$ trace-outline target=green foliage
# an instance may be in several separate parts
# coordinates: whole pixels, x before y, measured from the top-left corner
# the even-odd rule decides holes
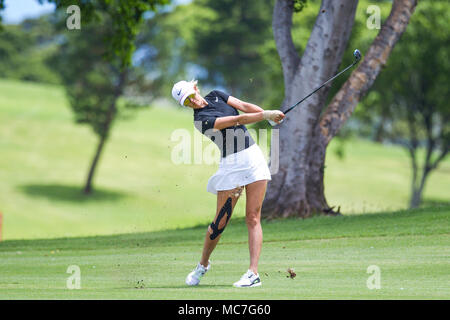
[[[157,6],[169,4],[170,0],[132,0],[128,1],[114,0],[47,0],[47,2],[54,3],[58,11],[65,14],[65,9],[71,5],[77,5],[80,7],[82,28],[90,23],[101,23],[102,15],[108,17],[111,22],[110,27],[112,32],[108,36],[104,38],[106,49],[103,53],[108,60],[113,61],[119,59],[120,68],[125,68],[131,64],[131,58],[135,48],[134,41],[142,21],[144,13],[156,10]],[[42,64],[35,67],[41,70],[34,71],[34,76],[20,76],[19,79],[28,79],[42,81],[41,77],[35,76],[42,72],[48,75],[48,71],[43,69]],[[0,0],[0,14],[4,7],[4,0]],[[49,82],[56,82],[56,79],[49,80],[49,75],[43,80]],[[23,65],[21,60],[14,65]],[[34,53],[31,57],[36,60],[37,56]],[[28,60],[25,56],[20,58],[24,60]],[[37,0],[42,4],[45,0]],[[23,70],[30,70],[24,66]],[[1,24],[1,14],[0,16],[0,26]],[[60,27],[64,26],[61,22]]]
[[[48,16],[33,20],[26,20],[19,25],[5,25],[0,33],[0,77],[48,83],[59,83],[60,80],[57,74],[45,62],[48,57],[55,51],[56,47],[54,40],[55,31],[50,21]]]
[[[112,20],[106,15],[100,17],[98,23],[84,24],[81,31],[67,31],[64,35],[64,41],[51,59],[52,66],[59,71],[69,99],[70,105],[74,112],[76,122],[89,124],[99,136],[107,136],[109,129],[108,124],[111,120],[108,116],[111,107],[115,105],[117,99],[121,94],[124,84],[120,79],[124,71],[119,57],[106,59],[107,53],[109,49],[107,39],[113,36]],[[109,116],[114,119],[117,110],[113,107],[113,113]]]
[[[139,65],[148,71],[159,85],[157,90],[159,95],[167,96],[174,81],[184,78],[198,77],[201,84],[211,87],[219,86],[242,99],[251,101],[260,105],[264,108],[280,108],[284,95],[284,88],[281,64],[273,37],[271,24],[273,11],[273,1],[247,1],[229,0],[225,1],[195,0],[188,4],[176,6],[172,11],[161,12],[145,22],[145,26],[138,38],[138,49],[147,52],[141,60]],[[320,1],[315,0],[297,1],[295,5],[301,8],[301,12],[293,15],[293,26],[292,33],[294,44],[300,56],[305,48],[320,7]],[[363,0],[359,3],[355,24],[349,44],[341,66],[350,64],[353,60],[352,52],[357,47],[364,53],[379,31],[366,29],[367,8],[371,1]],[[387,18],[391,5],[388,0],[377,3],[381,9],[382,20]],[[336,92],[347,77],[343,75],[334,82],[330,96]]]
[[[226,87],[231,94],[256,101],[262,102],[262,93],[268,86],[265,74],[269,66],[264,63],[261,53],[261,49],[267,39],[273,41],[271,29],[272,1],[247,1],[229,0],[225,1],[203,0],[194,0],[191,4],[176,6],[173,11],[159,14],[148,22],[141,37],[142,45],[147,45],[153,54],[149,55],[148,59],[158,63],[157,67],[160,71],[157,77],[167,85],[161,93],[166,95],[174,81],[184,77],[197,77],[204,84]],[[148,68],[153,66],[147,63]]]
[[[252,100],[260,100],[260,92],[267,88],[267,83],[264,82],[265,67],[259,50],[265,39],[272,39],[271,29],[272,1],[242,1],[230,0],[226,1],[198,0],[199,5],[207,7],[216,13],[216,20],[210,24],[210,30],[196,32],[196,40],[193,47],[193,52],[196,52],[196,61],[208,71],[207,81],[213,81],[221,85],[227,85],[231,94]]]
[[[137,37],[137,47],[136,56],[133,61],[134,65],[145,72],[152,81],[154,94],[158,96],[167,96],[171,89],[174,82],[182,78],[192,77],[196,75],[188,74],[188,69],[193,66],[193,47],[195,43],[197,32],[207,32],[209,24],[216,18],[214,11],[208,8],[192,3],[188,5],[180,5],[174,8],[170,11],[161,11],[156,13],[155,16],[145,21],[140,33]]]
[[[450,110],[447,105],[450,98],[448,83],[448,76],[450,72],[450,59],[449,55],[450,39],[450,33],[447,24],[450,18],[450,6],[447,1],[421,1],[416,10],[405,33],[394,49],[386,66],[378,78],[372,90],[362,104],[361,108],[357,114],[361,120],[376,127],[382,126],[384,139],[396,142],[412,142],[411,128],[415,128],[415,137],[419,142],[427,139],[427,125],[434,127],[433,134],[441,133],[440,137],[436,137],[436,147],[443,149],[450,144],[448,129],[448,123],[450,119]]]
[[[105,38],[107,49],[104,54],[111,60],[118,58],[121,64],[124,68],[130,65],[132,55],[135,49],[134,45],[134,41],[142,21],[144,13],[148,11],[154,11],[158,5],[164,5],[169,4],[170,0],[129,0],[125,1],[119,0],[46,0],[55,4],[57,9],[64,10],[71,5],[79,5],[82,18],[82,27],[86,22],[99,21],[101,15],[105,15],[110,19],[112,32],[109,36]],[[45,0],[39,0],[41,3]]]
[[[2,20],[2,18],[1,11],[5,9],[5,0],[0,0],[0,32],[3,28],[2,24],[1,26]]]
[[[450,4],[446,1],[420,1],[407,29],[393,51],[385,69],[377,79],[371,92],[362,104],[363,107],[358,114],[361,120],[375,128],[371,133],[377,141],[387,141],[403,145],[410,156],[412,175],[412,191],[410,205],[414,207],[420,203],[422,193],[430,172],[436,169],[443,159],[448,155],[450,146],[450,110],[448,103],[450,96],[448,85],[448,76],[450,72],[449,50],[450,46],[450,32],[447,25],[450,18]],[[418,152],[422,147],[425,151],[423,158]]]
[[[143,14],[148,11],[155,11],[157,4],[161,5],[169,3],[169,0],[129,0],[125,1],[119,0],[104,0],[104,7],[112,20],[112,33],[109,37],[109,41],[113,50],[108,51],[111,60],[114,58],[110,55],[113,53],[119,57],[127,65],[131,64],[131,56],[135,49],[134,42],[143,18]]]
[[[297,12],[301,12],[303,9],[307,4],[307,0],[293,0],[294,11]]]
[[[392,5],[392,1],[381,0],[377,1],[371,0],[359,0],[351,35],[339,69],[342,69],[350,64],[354,61],[353,52],[356,48],[361,51],[363,58],[375,38],[378,34],[380,30],[376,29],[369,29],[366,24],[369,16],[367,12],[368,7],[375,4],[380,8],[381,20],[381,25],[387,19],[390,13]],[[353,70],[348,70],[350,71],[334,80],[328,97],[328,101],[331,100],[348,78]],[[356,112],[359,111],[357,107]]]
[[[76,122],[90,125],[96,134],[102,137],[107,137],[112,123],[118,115],[129,118],[132,110],[147,104],[139,99],[139,94],[151,88],[143,73],[130,65],[132,53],[135,49],[135,38],[144,13],[149,10],[156,10],[156,4],[168,3],[166,0],[154,1],[123,1],[105,0],[103,1],[89,1],[79,3],[82,15],[81,19],[81,30],[68,30],[61,32],[60,45],[57,52],[48,61],[60,74],[68,96],[70,104],[74,112]],[[59,18],[56,24],[60,30],[65,30],[64,25],[66,16],[64,11],[59,11]],[[62,1],[57,3],[58,9],[68,6],[70,1]],[[131,93],[132,99],[119,99],[127,90]]]
[[[271,25],[273,6],[272,1],[261,1],[257,2],[232,0],[223,1],[199,0],[188,4],[175,7],[173,11],[159,13],[153,18],[148,20],[139,37],[140,42],[139,47],[146,49],[148,54],[142,61],[141,65],[154,75],[155,81],[161,84],[158,94],[166,96],[174,82],[182,78],[198,78],[200,83],[209,87],[222,87],[233,95],[259,104],[265,108],[278,108],[281,102],[283,86],[280,62],[272,34]]]

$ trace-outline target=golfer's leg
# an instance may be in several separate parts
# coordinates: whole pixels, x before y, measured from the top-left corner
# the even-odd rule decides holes
[[[248,230],[248,237],[250,257],[250,264],[249,269],[253,271],[256,275],[258,272],[258,263],[262,246],[263,236],[262,229],[260,221],[262,204],[265,194],[267,184],[267,180],[260,180],[246,186],[246,222]]]
[[[239,187],[232,190],[222,191],[218,191],[217,196],[217,204],[216,215],[213,221],[216,230],[209,226],[205,236],[204,245],[202,256],[200,263],[206,267],[210,256],[217,244],[220,238],[220,234],[217,234],[217,230],[223,230],[225,227],[238,200],[243,189],[243,187]]]

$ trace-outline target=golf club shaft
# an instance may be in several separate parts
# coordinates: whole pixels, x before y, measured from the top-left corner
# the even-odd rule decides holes
[[[312,92],[295,104],[289,108],[285,111],[284,110],[284,114],[286,114],[289,112],[302,102],[308,98],[323,87],[330,82],[349,69],[355,65],[358,61],[359,60],[357,60],[340,72],[328,80],[319,87],[317,88]]]

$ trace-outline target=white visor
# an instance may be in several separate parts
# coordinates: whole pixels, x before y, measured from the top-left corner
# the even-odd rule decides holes
[[[183,80],[178,82],[173,86],[172,93],[173,98],[182,106],[184,106],[184,101],[185,103],[186,98],[193,94],[197,93],[196,92],[194,88],[194,84],[192,82],[188,82]]]

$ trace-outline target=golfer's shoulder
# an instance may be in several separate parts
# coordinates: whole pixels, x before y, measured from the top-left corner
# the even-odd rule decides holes
[[[213,90],[211,91],[203,98],[207,99],[211,99],[215,97],[216,95],[217,90]]]
[[[216,97],[219,98],[225,102],[227,102],[228,99],[230,95],[227,93],[223,91],[215,89],[208,93],[205,97],[205,99],[216,99]]]

